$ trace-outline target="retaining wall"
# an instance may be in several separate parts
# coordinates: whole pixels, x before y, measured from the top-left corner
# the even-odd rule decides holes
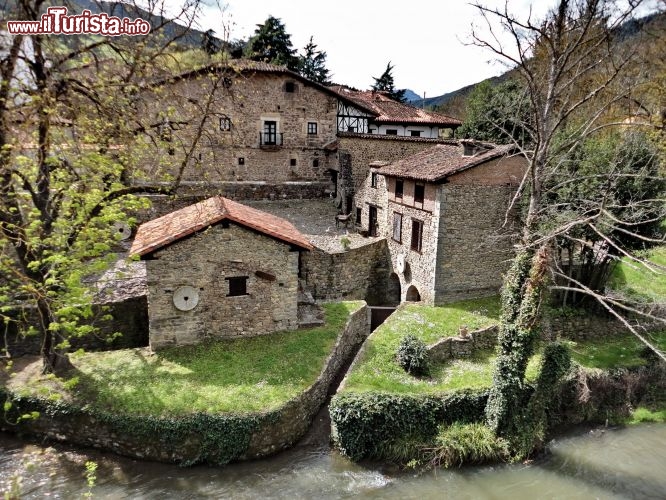
[[[77,445],[89,446],[135,458],[189,465],[197,463],[223,464],[231,461],[251,459],[269,455],[293,445],[304,434],[327,397],[329,388],[338,372],[356,348],[369,334],[369,319],[368,310],[365,305],[350,316],[316,381],[300,395],[276,410],[263,413],[239,414],[194,414],[179,418],[164,418],[130,415],[115,415],[69,404],[63,401],[53,401],[0,394],[13,400],[13,407],[0,424],[2,430],[31,434]],[[40,412],[39,418],[10,425],[11,420],[31,411]]]

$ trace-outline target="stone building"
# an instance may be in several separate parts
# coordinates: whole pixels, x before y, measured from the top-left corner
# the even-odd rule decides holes
[[[159,102],[153,98],[137,99],[136,119],[142,122],[140,127],[149,140],[139,163],[144,166],[133,175],[135,182],[168,182],[179,178],[183,193],[190,186],[189,192],[221,192],[235,198],[246,196],[248,185],[263,193],[265,183],[276,187],[275,191],[337,197],[340,209],[348,213],[352,205],[346,197],[355,194],[340,167],[341,153],[350,154],[349,150],[339,148],[341,136],[381,136],[390,140],[382,144],[393,159],[405,140],[437,141],[443,129],[451,133],[461,122],[453,118],[393,101],[381,93],[352,91],[342,87],[330,87],[309,80],[283,66],[239,59],[191,71],[155,82],[152,86],[158,88]],[[355,175],[365,178],[366,162],[353,161],[363,171]],[[299,184],[299,189],[280,190],[279,186]],[[400,139],[398,148],[392,148],[391,139]]]
[[[129,255],[139,255],[146,263],[150,347],[155,350],[167,346],[197,343],[206,338],[232,337],[264,334],[280,330],[290,330],[298,328],[298,281],[300,253],[313,248],[307,239],[290,223],[280,218],[221,197],[213,197],[142,224],[138,230]]]
[[[509,224],[504,224],[509,203],[527,168],[527,160],[522,156],[512,154],[512,147],[460,141],[435,146],[392,163],[372,162],[366,181],[363,213],[360,228],[368,233],[386,237],[393,270],[389,288],[400,289],[400,300],[419,300],[436,305],[452,301],[498,293],[501,277],[511,258],[513,245],[512,230],[513,217],[509,217]]]

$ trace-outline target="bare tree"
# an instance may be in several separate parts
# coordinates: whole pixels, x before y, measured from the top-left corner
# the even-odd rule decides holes
[[[525,202],[525,217],[518,254],[505,280],[503,291],[498,360],[486,414],[490,426],[500,435],[517,436],[523,432],[528,419],[525,412],[525,370],[535,344],[543,291],[548,287],[548,276],[553,277],[553,290],[573,290],[590,296],[666,361],[666,356],[653,345],[627,319],[628,313],[665,323],[664,318],[609,295],[578,280],[554,258],[561,241],[574,241],[579,249],[613,260],[625,258],[656,273],[665,271],[645,258],[635,255],[623,245],[621,235],[655,243],[663,241],[663,236],[645,236],[635,229],[648,215],[662,221],[664,215],[664,194],[651,198],[619,200],[614,194],[620,180],[640,176],[640,172],[623,171],[610,165],[604,170],[591,174],[601,179],[598,190],[576,204],[559,202],[551,195],[561,182],[584,182],[581,174],[562,180],[562,172],[576,172],[569,168],[574,155],[589,139],[602,136],[609,130],[625,129],[636,122],[628,112],[633,90],[622,80],[637,63],[640,44],[622,45],[617,34],[621,26],[633,17],[644,2],[637,0],[618,2],[611,0],[560,0],[543,20],[521,19],[510,12],[508,2],[502,10],[476,5],[488,29],[484,35],[477,29],[472,35],[475,44],[488,49],[515,69],[531,108],[530,121],[525,128],[531,135],[526,142],[516,145],[529,161],[529,167],[511,205]],[[579,235],[582,228],[597,235],[594,244]]]

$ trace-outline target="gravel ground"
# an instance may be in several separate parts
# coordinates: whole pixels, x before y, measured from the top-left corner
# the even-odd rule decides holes
[[[346,237],[349,241],[349,248],[356,248],[378,240],[379,238],[364,237],[357,233],[352,223],[348,223],[348,229],[342,224],[336,229],[335,220],[337,210],[331,199],[317,199],[315,200],[294,200],[247,202],[250,206],[283,218],[289,221],[298,229],[317,247],[331,253],[344,251],[341,240]]]

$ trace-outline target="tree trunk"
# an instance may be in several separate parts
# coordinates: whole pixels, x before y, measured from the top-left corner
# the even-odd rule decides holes
[[[51,324],[55,322],[48,303],[45,299],[38,299],[38,309],[42,339],[42,347],[41,352],[43,364],[43,373],[53,373],[57,375],[61,375],[73,368],[73,367],[65,351],[58,347],[64,338],[51,328]]]

